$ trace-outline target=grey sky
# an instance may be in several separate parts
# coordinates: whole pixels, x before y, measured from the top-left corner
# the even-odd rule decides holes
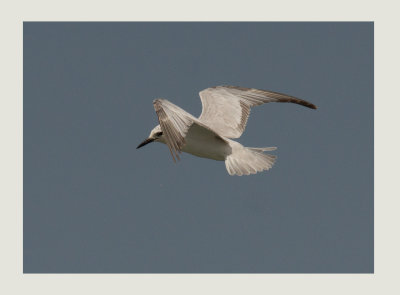
[[[221,272],[248,273],[373,272],[373,23],[24,23],[24,273],[143,272],[150,273]],[[247,146],[277,146],[278,161],[270,171],[251,176],[229,177],[223,163],[183,154],[181,162],[174,164],[165,144],[153,143],[139,150],[134,149],[158,122],[151,101],[159,97],[166,98],[194,115],[200,115],[201,105],[198,92],[204,88],[224,84],[258,88],[286,93],[310,101],[320,108],[316,111],[292,104],[268,104],[253,109],[245,133],[238,141]]]

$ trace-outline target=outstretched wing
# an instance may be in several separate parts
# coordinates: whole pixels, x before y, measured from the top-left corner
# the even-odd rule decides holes
[[[224,141],[226,141],[212,130],[206,126],[193,116],[174,104],[165,99],[157,99],[153,101],[154,108],[157,114],[162,131],[165,138],[173,159],[176,162],[175,158],[180,160],[179,155],[185,143],[185,137],[190,127],[195,124],[204,132],[214,136]]]
[[[302,105],[309,108],[316,109],[316,106],[304,100],[284,94],[270,91],[232,86],[218,86],[203,90],[199,93],[202,103],[203,108],[199,120],[223,136],[230,138],[236,138],[240,137],[244,130],[249,116],[251,107],[271,102],[287,102]]]

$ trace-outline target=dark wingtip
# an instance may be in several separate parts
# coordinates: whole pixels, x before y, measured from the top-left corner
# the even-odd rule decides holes
[[[297,103],[309,108],[314,109],[314,110],[317,109],[317,106],[313,104],[303,100],[301,100],[298,102]]]

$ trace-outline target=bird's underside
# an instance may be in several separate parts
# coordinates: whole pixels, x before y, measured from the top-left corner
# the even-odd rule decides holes
[[[239,138],[244,131],[250,114],[251,107],[271,102],[295,103],[316,110],[316,106],[304,100],[280,93],[256,89],[231,86],[218,86],[203,90],[199,93],[203,107],[200,117],[196,118],[179,107],[164,99],[157,99],[153,102],[159,121],[163,138],[158,141],[166,143],[171,153],[173,160],[179,159],[179,153],[183,151],[201,157],[224,161],[229,174],[234,175],[252,174],[272,168],[276,157],[265,153],[276,148],[251,148],[245,147],[232,139]]]

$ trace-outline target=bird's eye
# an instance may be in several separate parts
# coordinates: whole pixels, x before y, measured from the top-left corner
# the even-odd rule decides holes
[[[158,137],[159,137],[163,134],[162,130],[161,132],[157,132],[155,135]]]

